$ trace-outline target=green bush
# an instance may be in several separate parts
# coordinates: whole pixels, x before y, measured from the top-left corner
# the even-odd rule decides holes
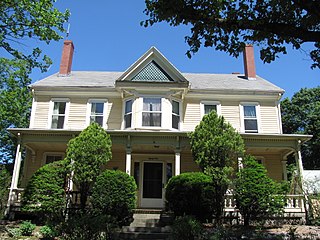
[[[54,239],[57,235],[57,231],[52,227],[47,225],[40,227],[40,232],[42,236],[42,239],[46,240],[50,240]]]
[[[132,221],[133,211],[136,205],[136,191],[137,187],[134,178],[130,176],[124,172],[116,170],[105,170],[102,174],[98,176],[94,185],[91,200],[93,211],[96,215],[105,216],[109,219],[113,219],[112,221],[119,226],[122,226],[128,224]]]
[[[22,222],[19,228],[20,228],[21,232],[22,235],[25,236],[31,236],[33,231],[36,227],[36,225],[31,223],[30,221],[25,221],[23,222]]]
[[[214,208],[213,203],[213,199],[215,195],[214,190],[212,186],[212,179],[208,176],[203,173],[199,172],[192,173],[184,173],[177,176],[172,177],[169,181],[166,187],[166,194],[167,208],[175,213],[176,216],[190,215],[194,216],[199,220],[203,221],[212,219],[213,210]]]
[[[244,225],[249,225],[250,221],[268,217],[273,215],[282,213],[285,202],[284,197],[281,193],[280,185],[267,176],[267,172],[263,165],[257,162],[254,157],[250,156],[246,156],[243,162],[243,168],[238,172],[237,177],[235,181],[235,190],[234,194],[236,201],[237,207],[243,217],[244,221]]]
[[[11,177],[8,171],[6,170],[4,165],[1,165],[0,168],[0,219],[3,218],[3,215],[7,204],[9,192],[10,185],[11,181]]]
[[[8,232],[9,237],[13,237],[16,238],[21,236],[22,235],[21,230],[20,228],[6,228],[7,234]]]
[[[36,214],[40,218],[44,218],[44,220],[50,220],[58,218],[61,218],[63,211],[65,207],[65,193],[64,189],[66,173],[65,163],[66,162],[62,160],[45,165],[36,171],[31,178],[26,187],[25,192],[23,196],[23,203],[22,210],[31,213]]]
[[[203,232],[203,228],[201,223],[191,216],[185,216],[177,218],[172,226],[172,232],[170,236],[170,240],[181,240],[181,239],[185,240],[189,240],[200,239]]]

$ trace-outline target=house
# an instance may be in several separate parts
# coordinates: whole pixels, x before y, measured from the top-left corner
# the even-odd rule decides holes
[[[18,138],[18,143],[9,201],[12,206],[19,204],[21,193],[34,172],[45,164],[64,158],[68,141],[77,135],[93,121],[98,122],[112,137],[112,160],[105,166],[110,169],[119,169],[134,177],[138,186],[138,208],[162,208],[164,204],[164,186],[170,177],[184,172],[199,171],[198,167],[193,161],[187,132],[193,131],[204,115],[213,110],[224,117],[241,135],[245,142],[246,152],[255,156],[266,168],[270,177],[277,181],[287,180],[286,160],[289,154],[294,152],[301,175],[303,170],[300,147],[311,136],[282,133],[280,102],[284,90],[256,75],[252,46],[246,46],[244,53],[244,74],[212,74],[182,73],[159,52],[156,48],[152,47],[123,72],[71,71],[74,46],[72,41],[65,40],[60,68],[60,72],[39,81],[30,86],[33,96],[33,101],[29,128],[13,128],[9,131]],[[301,196],[291,196],[287,211],[304,212]],[[23,148],[26,152],[20,185],[18,183]],[[226,203],[226,210],[235,208],[230,198]]]

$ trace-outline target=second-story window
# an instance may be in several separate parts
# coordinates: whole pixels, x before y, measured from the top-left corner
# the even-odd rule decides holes
[[[247,133],[258,133],[258,123],[257,110],[256,105],[243,105],[243,115],[244,127],[244,131]]]
[[[133,101],[131,98],[129,101],[128,99],[125,103],[124,121],[124,124],[125,128],[131,128],[132,124],[132,107]]]
[[[217,113],[217,105],[213,104],[204,104],[204,113],[205,115],[210,113],[212,111],[216,111]]]
[[[161,98],[143,98],[143,102],[142,121],[142,126],[150,126],[161,127]]]
[[[221,107],[220,102],[216,101],[201,101],[201,115],[202,117],[207,114],[208,114],[212,111],[215,111],[219,116],[221,113]]]
[[[104,119],[106,103],[106,100],[89,100],[88,105],[88,111],[87,120],[87,124],[90,124],[94,122],[98,123],[100,126],[104,127]]]
[[[66,112],[67,102],[63,101],[53,101],[53,108],[51,122],[51,128],[54,129],[63,129],[65,124],[66,116]]]
[[[173,99],[172,104],[172,128],[177,129],[179,129],[180,117],[180,105],[178,101],[174,101]]]

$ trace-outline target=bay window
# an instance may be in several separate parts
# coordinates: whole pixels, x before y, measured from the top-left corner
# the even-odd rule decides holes
[[[180,103],[177,101],[173,100],[172,103],[172,128],[177,129],[179,129],[180,117]]]
[[[161,98],[152,98],[146,97],[148,98],[143,98],[143,102],[142,119],[142,126],[148,126],[157,127],[161,127],[161,119],[162,115],[161,108]]]
[[[125,128],[131,128],[132,124],[132,107],[133,101],[131,98],[129,101],[128,99],[125,103],[124,121],[124,124]]]

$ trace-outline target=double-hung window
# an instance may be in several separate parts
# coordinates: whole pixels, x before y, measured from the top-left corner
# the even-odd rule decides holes
[[[49,117],[50,123],[50,127],[53,129],[61,129],[65,128],[66,123],[67,119],[67,116],[69,101],[61,99],[53,99],[55,100],[51,100],[51,113]]]
[[[161,98],[153,98],[145,97],[147,98],[143,98],[143,102],[142,119],[142,126],[148,126],[157,127],[161,127],[161,119],[162,115],[161,110]]]
[[[207,114],[208,114],[212,111],[215,111],[219,116],[221,113],[221,107],[220,102],[216,101],[202,101],[201,104],[201,115],[202,117]]]
[[[125,104],[124,119],[124,127],[127,128],[131,128],[132,126],[132,108],[133,100],[131,99],[126,101],[125,100]]]
[[[178,101],[172,100],[172,128],[177,129],[179,129],[180,117],[180,103]]]
[[[259,132],[258,113],[258,105],[256,104],[242,104],[243,124],[243,129],[245,133],[257,133]]]
[[[44,154],[43,165],[46,164],[48,164],[53,162],[58,161],[63,159],[65,154],[64,153],[56,152],[52,152],[52,153],[47,152]]]
[[[88,105],[88,124],[90,124],[94,122],[98,123],[100,126],[104,127],[104,120],[105,108],[106,100],[89,100]]]

